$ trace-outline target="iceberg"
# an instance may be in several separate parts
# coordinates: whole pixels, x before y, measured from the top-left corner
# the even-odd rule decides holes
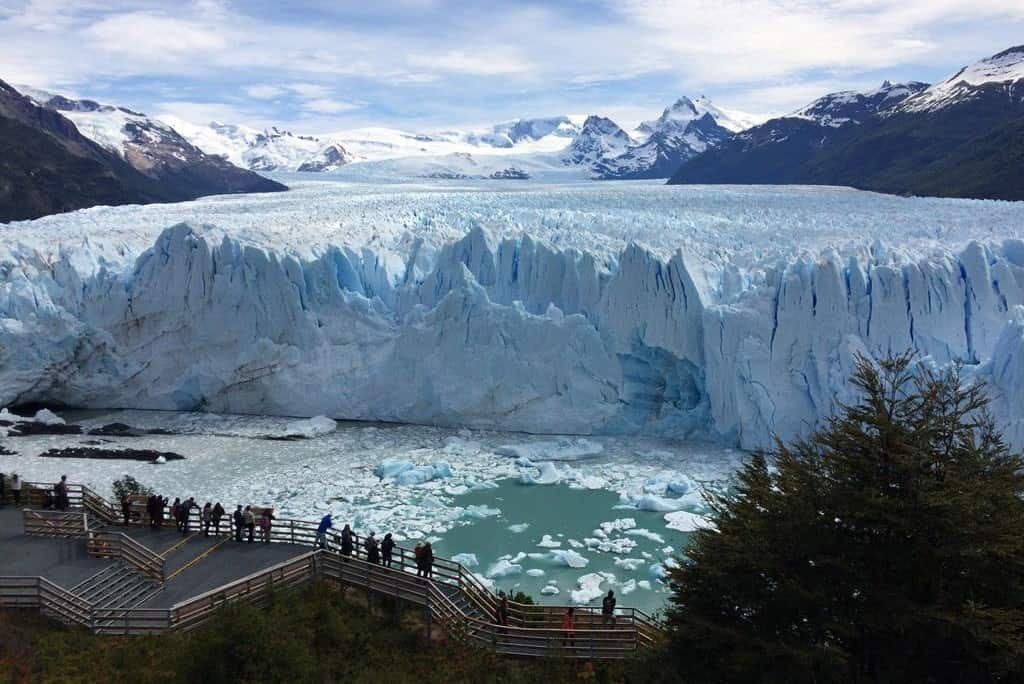
[[[578,588],[570,592],[570,596],[571,600],[574,604],[581,605],[587,604],[603,595],[601,585],[607,580],[604,575],[597,573],[589,573],[578,578],[577,583]]]
[[[1024,206],[980,201],[890,197],[836,188],[665,188],[643,184],[479,190],[470,181],[441,193],[399,185],[387,194],[372,186],[299,183],[286,197],[224,196],[172,205],[101,207],[0,226],[0,405],[53,404],[91,408],[138,408],[400,422],[561,435],[640,434],[706,439],[753,450],[807,433],[854,395],[847,381],[858,354],[873,358],[910,348],[935,367],[961,362],[993,389],[993,409],[1015,447],[1024,446],[1024,341],[1019,307],[1024,305]],[[584,438],[558,438],[526,461],[584,458],[592,449]],[[682,482],[670,482],[646,510],[669,511],[663,502],[694,493]],[[544,481],[558,469],[528,476]],[[421,483],[426,470],[407,478]]]
[[[485,575],[486,578],[492,580],[520,575],[523,570],[521,565],[512,563],[507,559],[500,559],[490,566]]]
[[[590,560],[573,550],[554,549],[550,553],[552,559],[557,563],[568,567],[577,569],[585,567],[589,564]]]
[[[462,565],[467,568],[477,567],[479,563],[476,555],[472,553],[460,553],[452,556],[451,560]]]

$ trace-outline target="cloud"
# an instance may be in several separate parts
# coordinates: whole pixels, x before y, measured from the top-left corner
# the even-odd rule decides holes
[[[359,108],[362,104],[335,99],[325,98],[317,98],[306,101],[303,105],[303,110],[308,112],[324,114],[336,114],[351,111]]]
[[[417,68],[462,74],[483,75],[503,75],[528,72],[532,70],[532,65],[528,62],[511,55],[502,55],[491,51],[475,54],[459,50],[451,50],[443,53],[426,55],[412,55],[409,59],[410,64]]]
[[[266,100],[277,98],[286,93],[285,89],[278,86],[262,84],[263,85],[253,85],[246,88],[245,91],[248,96],[255,99]]]

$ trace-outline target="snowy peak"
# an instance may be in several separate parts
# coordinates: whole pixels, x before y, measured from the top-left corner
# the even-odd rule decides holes
[[[629,134],[609,118],[593,115],[589,115],[585,121],[580,131],[565,150],[563,158],[567,163],[576,164],[591,164],[604,158],[616,156],[624,152],[633,141]]]
[[[977,99],[988,93],[1000,98],[1007,97],[1016,102],[1024,102],[1024,45],[1013,47],[963,68],[947,79],[928,88],[915,97],[906,101],[900,108],[903,111],[924,111],[940,109],[962,102]]]
[[[827,94],[789,116],[811,120],[823,126],[836,128],[849,124],[859,124],[894,108],[902,101],[926,89],[928,84],[917,82],[912,82],[893,84],[887,80],[877,89],[863,92],[855,91],[843,91]]]
[[[707,115],[719,126],[733,133],[742,131],[755,125],[760,122],[759,117],[742,112],[717,107],[708,97],[702,95],[696,100],[691,100],[685,96],[681,97],[670,106],[666,108],[658,119],[641,122],[637,130],[646,135],[651,135],[658,131],[665,132],[671,129],[684,129],[689,123]]]
[[[351,154],[338,142],[329,142],[312,157],[297,167],[298,172],[329,172],[357,160],[357,158]]]

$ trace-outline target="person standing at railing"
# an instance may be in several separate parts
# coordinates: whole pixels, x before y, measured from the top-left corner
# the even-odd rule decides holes
[[[22,481],[18,473],[12,473],[11,478],[11,483],[10,485],[15,505],[19,507],[21,500]]]
[[[380,558],[378,542],[373,531],[370,534],[364,542],[364,547],[367,553],[367,561],[372,564],[380,564]]]
[[[56,500],[55,505],[58,510],[67,510],[69,506],[69,499],[67,485],[67,475],[62,475],[60,481],[54,487],[54,491]]]
[[[568,607],[563,615],[562,627],[567,633],[567,640],[571,649],[575,646],[573,634],[574,628],[574,607]]]
[[[204,537],[209,537],[209,531],[212,521],[212,504],[208,501],[204,505],[201,512],[201,521]]]
[[[219,536],[219,526],[222,519],[226,512],[220,502],[217,502],[214,506],[211,515],[216,537]]]
[[[614,625],[615,617],[616,599],[613,590],[609,589],[607,594],[602,601],[602,625]]]
[[[170,507],[170,514],[176,525],[176,528],[180,533],[181,529],[181,520],[179,510],[181,506],[181,502],[179,497],[176,497]]]
[[[499,592],[500,600],[495,610],[495,621],[497,625],[508,627],[508,613],[509,615],[508,598],[507,596],[503,591]]]
[[[238,504],[236,510],[233,514],[233,521],[235,529],[235,539],[238,543],[242,541],[242,533],[244,525],[244,518],[242,506]]]
[[[346,523],[341,533],[341,552],[343,556],[352,556],[354,544],[353,541],[353,533],[349,524]]]
[[[414,549],[414,558],[417,569],[417,577],[426,577],[426,572],[424,554],[424,548],[422,543],[418,542]]]
[[[271,535],[272,521],[277,518],[274,516],[269,508],[265,508],[262,513],[260,523],[262,542],[268,544],[271,540]]]
[[[333,522],[331,514],[327,513],[321,520],[318,526],[315,539],[314,545],[320,548],[326,548],[327,535],[327,531],[333,527]]]
[[[384,538],[381,544],[381,549],[383,565],[389,568],[392,566],[393,555],[393,551],[396,545],[394,541],[391,533],[387,533]]]
[[[247,531],[247,539],[248,543],[253,543],[254,541],[255,517],[252,511],[251,506],[247,505],[244,510],[243,515],[243,519],[246,531]]]
[[[424,544],[423,550],[424,570],[424,576],[429,579],[432,579],[433,566],[434,562],[434,556],[431,543],[429,541]]]
[[[130,524],[131,514],[131,503],[128,494],[124,494],[121,498],[120,503],[123,519],[123,523],[126,527]]]
[[[4,473],[0,470],[0,507],[6,506],[6,479]]]

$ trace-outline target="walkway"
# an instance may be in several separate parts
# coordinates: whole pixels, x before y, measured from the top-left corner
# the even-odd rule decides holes
[[[72,484],[70,511],[17,510],[10,506],[0,511],[0,606],[35,607],[60,620],[86,625],[97,632],[127,634],[191,628],[210,618],[219,607],[232,602],[257,602],[273,590],[302,584],[320,576],[422,608],[429,629],[435,623],[497,653],[520,656],[561,656],[593,659],[630,657],[660,638],[661,627],[641,611],[620,607],[612,624],[605,624],[596,608],[576,607],[575,628],[571,635],[560,628],[566,606],[537,606],[509,603],[509,626],[492,624],[498,598],[473,574],[451,560],[436,557],[432,581],[417,576],[412,550],[397,546],[392,568],[366,562],[358,535],[353,558],[340,555],[340,535],[330,533],[326,550],[313,548],[316,523],[297,520],[275,520],[270,543],[235,542],[226,528],[219,537],[202,535],[195,510],[186,536],[170,526],[155,532],[147,524],[124,526],[112,505],[86,487]]]

